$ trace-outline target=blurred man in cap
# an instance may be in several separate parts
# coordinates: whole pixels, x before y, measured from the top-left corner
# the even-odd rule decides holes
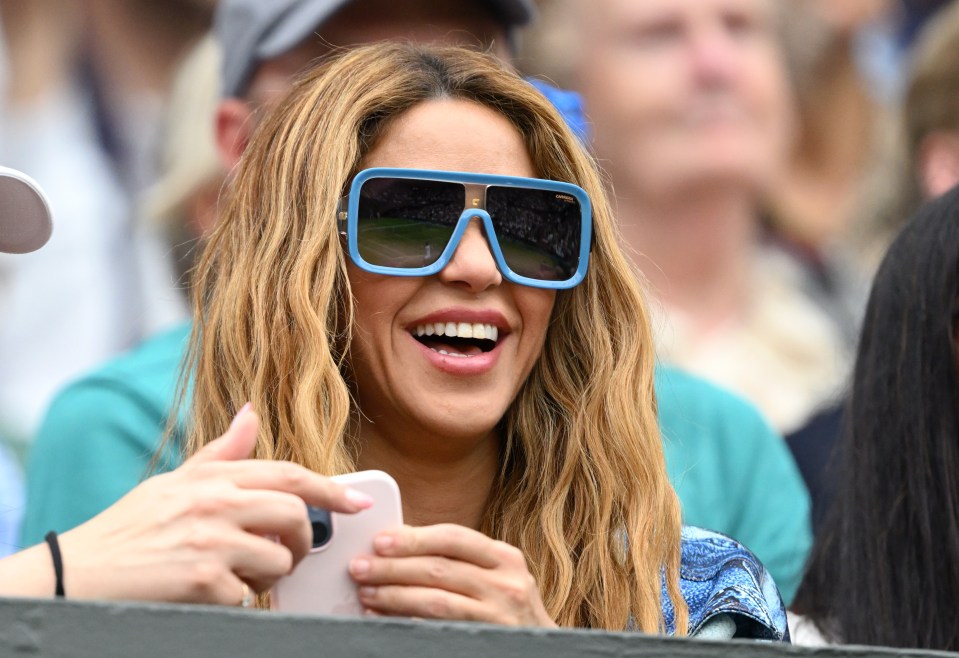
[[[511,57],[517,29],[529,23],[536,13],[531,0],[222,0],[215,17],[215,31],[223,51],[222,96],[216,119],[217,142],[223,159],[231,167],[238,160],[256,123],[254,115],[259,109],[267,108],[289,90],[294,76],[305,69],[316,59],[337,49],[388,39],[400,38],[419,43],[445,43],[490,50],[505,59]]]

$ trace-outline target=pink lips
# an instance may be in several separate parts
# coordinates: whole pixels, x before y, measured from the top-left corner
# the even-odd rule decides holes
[[[501,336],[509,332],[509,325],[504,315],[498,311],[487,309],[449,308],[429,314],[409,323],[406,328],[411,332],[418,326],[434,323],[461,322],[490,324],[497,327]]]
[[[493,350],[470,357],[465,357],[445,355],[433,350],[415,339],[410,335],[411,339],[433,366],[448,374],[464,376],[474,376],[484,374],[492,370],[498,360],[501,349],[501,340]]]
[[[505,317],[497,311],[460,308],[451,308],[429,314],[409,323],[406,329],[410,338],[428,361],[439,370],[452,375],[465,376],[474,376],[483,374],[493,369],[498,360],[504,340],[509,334],[509,325]],[[450,322],[454,323],[489,324],[497,327],[499,334],[496,346],[491,351],[468,357],[453,356],[441,354],[416,340],[414,333],[416,327],[421,325]]]

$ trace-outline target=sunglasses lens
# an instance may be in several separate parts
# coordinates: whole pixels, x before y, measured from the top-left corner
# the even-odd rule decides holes
[[[564,281],[573,277],[578,268],[582,228],[582,209],[577,197],[560,192],[513,187],[492,186],[487,189],[486,204],[487,211],[492,219],[497,238],[505,260],[512,271],[527,278],[546,281]]]
[[[448,243],[464,207],[465,190],[462,184],[449,182],[396,178],[373,178],[364,182],[360,191],[357,227],[357,243],[360,256],[370,264],[385,267],[411,269],[427,267],[437,261]]]

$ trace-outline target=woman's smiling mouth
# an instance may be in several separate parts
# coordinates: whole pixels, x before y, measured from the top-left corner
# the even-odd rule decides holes
[[[417,325],[411,332],[421,344],[442,355],[464,358],[469,358],[492,351],[497,345],[499,330],[495,325],[482,323],[456,322],[437,322]]]
[[[436,368],[448,374],[461,375],[479,375],[490,371],[497,362],[504,343],[511,333],[510,324],[500,312],[488,309],[483,310],[460,308],[449,308],[416,319],[406,327],[406,331],[418,345],[420,352]]]

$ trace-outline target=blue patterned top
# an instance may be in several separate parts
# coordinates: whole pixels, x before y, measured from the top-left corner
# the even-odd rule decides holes
[[[775,583],[765,568],[750,551],[734,540],[724,535],[692,526],[685,526],[682,531],[680,578],[680,589],[689,609],[689,635],[694,636],[709,622],[725,615],[735,623],[735,638],[790,642],[785,609]],[[675,631],[674,610],[664,587],[662,597],[666,631],[671,634]]]

